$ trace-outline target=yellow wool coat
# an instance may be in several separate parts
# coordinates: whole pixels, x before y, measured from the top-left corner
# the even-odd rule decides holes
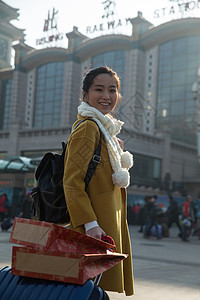
[[[85,120],[71,133],[68,143],[65,158],[65,164],[63,182],[66,200],[71,219],[70,228],[79,232],[85,233],[84,224],[96,220],[101,228],[110,236],[113,238],[117,247],[117,252],[121,253],[128,254],[128,258],[118,264],[109,270],[104,272],[99,285],[105,290],[109,291],[124,292],[128,295],[133,295],[133,281],[132,254],[129,233],[127,223],[126,193],[125,189],[121,189],[113,185],[112,180],[112,170],[106,145],[102,133],[101,159],[91,180],[86,191],[84,180],[88,165],[98,144],[100,134],[97,124],[89,120]],[[78,120],[75,122],[73,127],[84,118],[78,115]]]

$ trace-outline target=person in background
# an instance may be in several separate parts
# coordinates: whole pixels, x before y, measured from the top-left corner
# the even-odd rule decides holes
[[[185,217],[184,221],[183,219],[183,223],[185,222],[185,225],[188,224],[187,226],[184,226],[184,239],[190,237],[191,231],[196,228],[196,223],[197,219],[196,216],[196,212],[197,212],[194,204],[190,195],[187,195],[186,200],[183,204],[183,213]],[[188,222],[185,221],[187,221],[188,219]],[[190,227],[189,225],[190,223]]]
[[[141,208],[139,204],[140,203],[135,203],[137,204],[133,205],[132,209],[134,216],[134,220],[133,224],[136,225],[140,224],[139,223],[140,213]]]
[[[183,205],[183,210],[184,214],[186,217],[187,218],[191,220],[191,222],[195,224],[196,222],[196,209],[191,196],[189,194],[186,198],[186,200]]]
[[[172,190],[172,186],[173,184],[170,171],[167,171],[165,175],[164,182],[164,186],[167,193],[170,194]]]
[[[179,230],[179,238],[180,236],[183,240],[183,236],[182,238],[183,231],[180,222],[179,217],[180,213],[179,208],[177,203],[170,194],[168,198],[169,205],[167,211],[166,210],[167,220],[167,225],[169,230],[174,222],[175,223]]]
[[[2,221],[6,218],[8,217],[8,211],[9,205],[8,198],[6,193],[3,193],[0,198],[0,221]]]
[[[120,100],[120,82],[119,78],[115,72],[109,68],[104,66],[89,70],[84,78],[83,82],[82,93],[83,99],[78,109],[78,118],[72,128],[79,124],[72,132],[69,138],[66,151],[65,159],[63,183],[66,201],[70,216],[70,229],[81,232],[101,240],[103,236],[108,235],[114,239],[117,248],[117,252],[128,254],[128,258],[122,261],[112,268],[105,272],[103,274],[99,284],[104,290],[122,293],[125,292],[127,296],[134,294],[133,283],[132,254],[127,221],[127,205],[126,188],[130,182],[129,172],[128,170],[133,164],[133,156],[127,151],[123,152],[123,142],[117,138],[123,123],[112,116],[113,112]],[[89,163],[92,159],[100,137],[100,130],[102,134],[101,145],[101,151],[99,163],[91,180],[86,190],[84,180]],[[80,124],[80,120],[86,120]]]
[[[141,207],[139,218],[140,222],[140,228],[138,232],[143,233],[143,228],[146,222],[147,216],[148,218],[149,205],[150,195],[149,197],[148,195],[144,197],[144,201],[145,203],[143,207]]]
[[[20,215],[21,218],[31,219],[31,214],[32,202],[31,193],[32,192],[28,191],[25,197],[22,199],[20,207],[21,210]]]
[[[153,227],[153,226],[155,227],[155,231],[157,239],[161,239],[162,237],[162,231],[159,231],[158,223],[157,220],[158,212],[158,208],[156,202],[156,198],[158,197],[153,196],[151,197],[150,198],[148,208],[148,212],[145,225],[144,238],[149,238],[151,234],[151,230]]]

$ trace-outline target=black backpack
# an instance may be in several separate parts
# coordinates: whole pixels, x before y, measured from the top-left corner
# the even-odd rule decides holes
[[[55,153],[49,152],[45,154],[37,168],[35,174],[35,178],[37,181],[37,186],[33,188],[31,194],[33,201],[33,214],[38,217],[40,221],[43,221],[55,223],[69,223],[70,218],[65,199],[63,187],[64,161],[67,143],[63,142],[62,145],[63,149],[62,154]],[[90,162],[88,168],[85,178],[85,191],[94,173],[97,166],[100,161],[101,145],[101,131],[98,145]],[[84,121],[89,120],[94,121],[90,119],[84,119],[77,124],[74,128],[74,131],[78,125]]]

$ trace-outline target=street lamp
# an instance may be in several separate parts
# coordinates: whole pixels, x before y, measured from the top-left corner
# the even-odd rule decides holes
[[[193,100],[196,102],[197,100],[197,150],[198,160],[200,164],[200,68],[199,66],[197,73],[197,82],[194,82],[193,86],[192,87]]]

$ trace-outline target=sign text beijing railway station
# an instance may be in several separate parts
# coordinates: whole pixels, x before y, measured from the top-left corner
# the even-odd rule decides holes
[[[92,34],[112,31],[114,34],[114,29],[119,30],[131,25],[131,18],[117,18],[116,8],[116,4],[114,0],[102,0],[101,2],[103,6],[103,13],[101,17],[101,23],[93,25],[88,25],[86,28],[86,34]],[[197,11],[200,7],[200,0],[168,0],[169,5],[159,9],[155,9],[152,16],[156,19],[162,19],[166,18],[171,19],[189,17],[193,17]],[[44,23],[43,32],[48,33],[47,35],[41,38],[36,40],[36,45],[42,45],[47,44],[58,41],[63,39],[63,34],[58,32],[57,25],[57,18],[58,12],[54,7],[51,14],[48,10],[48,16]],[[138,16],[142,17],[142,13],[138,11]]]
[[[181,16],[182,17],[191,16],[191,14],[195,12],[198,9],[200,9],[200,0],[193,1],[175,0],[169,0],[170,4],[168,7],[162,7],[164,8],[154,10],[154,18],[171,17],[177,17]]]

